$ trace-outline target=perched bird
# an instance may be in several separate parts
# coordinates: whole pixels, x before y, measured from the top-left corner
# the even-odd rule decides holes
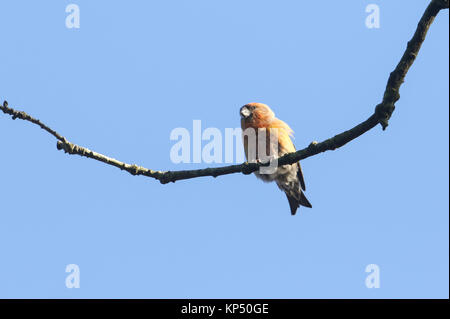
[[[250,103],[241,107],[240,111],[241,121],[241,126],[243,133],[243,141],[245,154],[248,161],[263,161],[271,158],[271,154],[276,155],[273,157],[280,157],[287,153],[295,152],[296,150],[291,138],[293,131],[286,123],[276,118],[274,113],[267,105],[260,103]],[[279,188],[285,192],[290,206],[291,214],[294,216],[299,206],[312,207],[310,203],[303,192],[306,188],[301,167],[299,162],[293,164],[280,166],[272,173],[264,174],[260,171],[255,172],[256,176],[266,182],[270,182],[275,181]],[[259,139],[263,139],[265,134],[266,150],[258,152],[258,145],[264,146],[264,144],[258,144]],[[256,144],[255,139],[251,139],[248,134],[248,130],[252,130],[256,136]],[[269,139],[270,134],[275,134],[275,138]]]

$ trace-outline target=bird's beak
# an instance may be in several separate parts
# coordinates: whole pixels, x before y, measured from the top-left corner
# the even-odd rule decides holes
[[[244,107],[242,109],[241,107],[240,114],[241,118],[245,118],[244,119],[250,116],[250,110],[248,108]]]

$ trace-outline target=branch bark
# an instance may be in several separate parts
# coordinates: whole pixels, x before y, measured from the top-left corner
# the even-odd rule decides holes
[[[400,98],[399,90],[409,69],[415,60],[429,28],[440,10],[449,8],[449,0],[432,0],[428,6],[419,22],[416,30],[397,66],[390,74],[383,97],[382,102],[375,107],[375,111],[368,119],[352,128],[320,143],[314,142],[307,147],[298,151],[284,155],[278,159],[278,166],[296,163],[296,162],[329,150],[334,150],[359,137],[379,124],[385,130],[395,108],[395,104]],[[250,174],[256,171],[263,165],[269,165],[269,163],[246,163],[221,167],[191,170],[169,171],[157,171],[133,164],[128,164],[88,149],[70,142],[63,136],[40,121],[22,111],[18,111],[8,107],[8,102],[4,101],[0,108],[5,114],[10,114],[13,120],[17,118],[30,122],[39,126],[57,139],[57,149],[69,154],[87,157],[124,170],[133,175],[141,175],[157,179],[163,184],[176,181],[206,176],[218,176],[236,173]]]

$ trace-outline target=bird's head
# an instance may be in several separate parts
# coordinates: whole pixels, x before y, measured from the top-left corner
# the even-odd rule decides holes
[[[244,127],[250,126],[263,127],[269,124],[275,117],[275,115],[271,109],[266,104],[260,103],[250,103],[241,107],[240,112],[242,126]]]

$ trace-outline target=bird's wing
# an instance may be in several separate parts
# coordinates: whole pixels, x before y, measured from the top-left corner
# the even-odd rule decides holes
[[[297,151],[291,139],[293,132],[291,128],[286,123],[279,119],[275,119],[271,126],[277,128],[278,128],[278,137],[279,145],[281,148],[280,150],[282,154],[294,152]],[[297,163],[298,167],[297,174],[299,181],[302,190],[306,190],[306,188],[300,162]]]
[[[300,163],[301,162],[296,163],[298,164],[298,169],[297,174],[300,184],[301,187],[304,192],[306,190],[306,188],[303,175],[302,170]]]

